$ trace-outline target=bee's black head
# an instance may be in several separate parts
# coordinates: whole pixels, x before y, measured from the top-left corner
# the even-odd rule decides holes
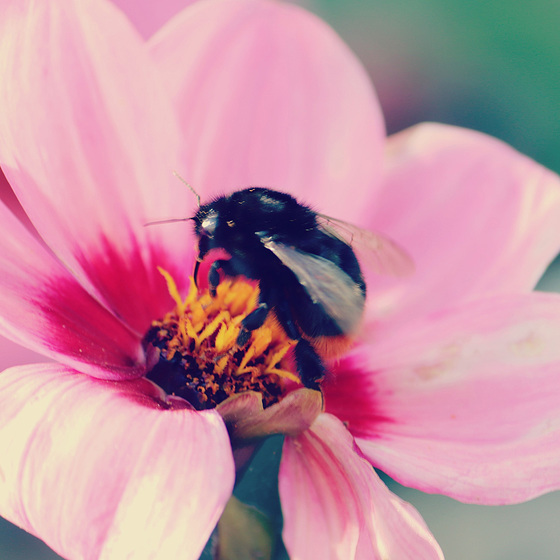
[[[254,249],[262,246],[261,239],[263,235],[270,236],[277,239],[296,239],[307,234],[315,227],[316,214],[307,207],[297,202],[291,195],[265,188],[250,187],[216,199],[200,207],[193,219],[195,223],[195,232],[202,247],[214,248],[218,247],[225,248],[228,252]]]

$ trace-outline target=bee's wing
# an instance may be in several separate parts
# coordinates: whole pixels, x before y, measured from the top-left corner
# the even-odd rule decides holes
[[[338,239],[349,245],[357,252],[360,259],[367,266],[379,274],[398,276],[406,276],[412,274],[415,268],[412,260],[406,251],[395,242],[379,233],[363,229],[353,224],[324,215],[318,213],[317,217],[319,228],[329,235]]]
[[[353,279],[332,262],[322,257],[298,250],[294,247],[277,242],[268,237],[261,238],[265,247],[277,256],[283,264],[293,272],[308,293],[314,303],[318,303],[322,305],[326,312],[337,324],[344,333],[351,332],[356,326],[363,312],[365,297],[362,291]]]

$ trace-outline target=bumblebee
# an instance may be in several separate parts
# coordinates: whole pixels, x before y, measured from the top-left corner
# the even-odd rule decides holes
[[[237,342],[240,347],[246,344],[252,331],[262,326],[269,313],[273,313],[288,337],[297,342],[294,350],[299,376],[306,387],[317,389],[325,374],[324,359],[338,355],[349,344],[360,323],[365,306],[366,286],[361,268],[353,248],[358,243],[371,255],[376,272],[400,275],[411,271],[412,263],[407,254],[392,241],[378,234],[317,213],[288,194],[270,189],[251,187],[218,198],[200,207],[192,219],[198,242],[198,255],[194,272],[195,283],[198,278],[200,264],[211,250],[220,248],[228,254],[230,258],[219,258],[211,264],[208,274],[209,290],[215,295],[221,274],[233,278],[240,276],[256,281],[259,287],[258,306],[243,320]]]

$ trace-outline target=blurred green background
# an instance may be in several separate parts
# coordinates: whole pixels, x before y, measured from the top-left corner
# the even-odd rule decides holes
[[[432,120],[474,128],[502,139],[555,171],[560,171],[560,141],[558,117],[560,106],[560,35],[560,2],[541,0],[526,2],[472,0],[468,2],[446,2],[442,0],[375,0],[351,1],[322,0],[315,3],[321,15],[331,23],[358,55],[370,72],[384,109],[389,134],[421,121]]]
[[[448,2],[444,0],[317,0],[298,2],[328,21],[351,47],[369,70],[379,95],[390,134],[427,119],[474,128],[500,138],[555,171],[560,173],[560,139],[558,117],[560,106],[560,2],[552,0],[535,0],[531,2],[491,1]],[[554,493],[521,505],[502,507],[469,506],[441,496],[430,496],[390,483],[392,489],[419,509],[443,549],[447,560],[558,560],[560,556],[560,492]],[[46,560],[58,558],[40,542],[0,519],[0,560]],[[540,289],[560,291],[560,265],[555,263],[540,284]],[[137,4],[147,4],[150,0],[137,0]]]

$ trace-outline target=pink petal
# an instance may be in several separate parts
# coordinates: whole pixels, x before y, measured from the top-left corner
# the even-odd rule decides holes
[[[0,164],[25,209],[39,232],[53,250],[75,273],[88,290],[140,333],[146,328],[151,320],[169,309],[171,302],[156,266],[160,265],[185,278],[192,264],[192,240],[188,225],[143,227],[147,221],[176,216],[188,216],[196,207],[192,195],[171,173],[177,166],[179,134],[173,111],[142,42],[121,13],[105,0],[46,0],[39,2],[5,2],[0,11],[0,55],[5,62],[0,82]]]
[[[0,240],[0,334],[26,347],[72,366],[85,373],[104,378],[119,378],[142,375],[144,369],[144,357],[140,337],[131,331],[116,317],[101,305],[77,283],[75,279],[4,205],[0,203],[0,222],[3,228]]]
[[[442,493],[463,501],[490,504],[514,503],[527,500],[560,487],[560,295],[534,293],[529,295],[507,296],[471,303],[431,317],[429,321],[408,323],[393,333],[381,333],[369,346],[358,349],[339,366],[325,392],[326,408],[346,424],[371,462],[400,482],[427,492]]]
[[[196,0],[159,0],[155,3],[154,0],[113,0],[114,4],[121,8],[143,37],[149,37],[175,14]]]
[[[0,374],[0,448],[0,514],[42,539],[57,552],[67,558],[174,558],[197,559],[230,495],[235,478],[227,431],[216,412],[195,412],[188,409],[165,409],[157,401],[151,384],[143,379],[136,382],[111,383],[98,381],[56,365],[36,365],[10,369]]]
[[[421,315],[455,302],[466,301],[495,293],[528,291],[532,288],[560,248],[560,182],[559,177],[500,141],[474,131],[438,124],[422,124],[389,138],[384,187],[374,209],[370,209],[371,226],[392,236],[410,252],[416,264],[416,274],[396,285],[378,277],[369,283],[372,306],[377,315],[395,313],[408,317]]]
[[[417,560],[443,558],[440,549],[416,510],[392,494],[384,485],[356,447],[352,437],[339,420],[328,414],[321,414],[311,428],[296,438],[286,437],[279,474],[279,487],[284,517],[284,541],[290,557],[300,560],[314,560],[318,558],[326,560],[380,560],[388,558]]]
[[[340,38],[319,19],[298,7],[282,2],[212,0],[196,3],[176,17],[149,41],[163,80],[175,103],[186,142],[186,149],[182,155],[190,182],[206,197],[250,185],[259,185],[292,192],[326,212],[341,218],[354,218],[362,204],[373,196],[372,190],[379,178],[384,138],[384,127],[378,102],[364,69]]]

